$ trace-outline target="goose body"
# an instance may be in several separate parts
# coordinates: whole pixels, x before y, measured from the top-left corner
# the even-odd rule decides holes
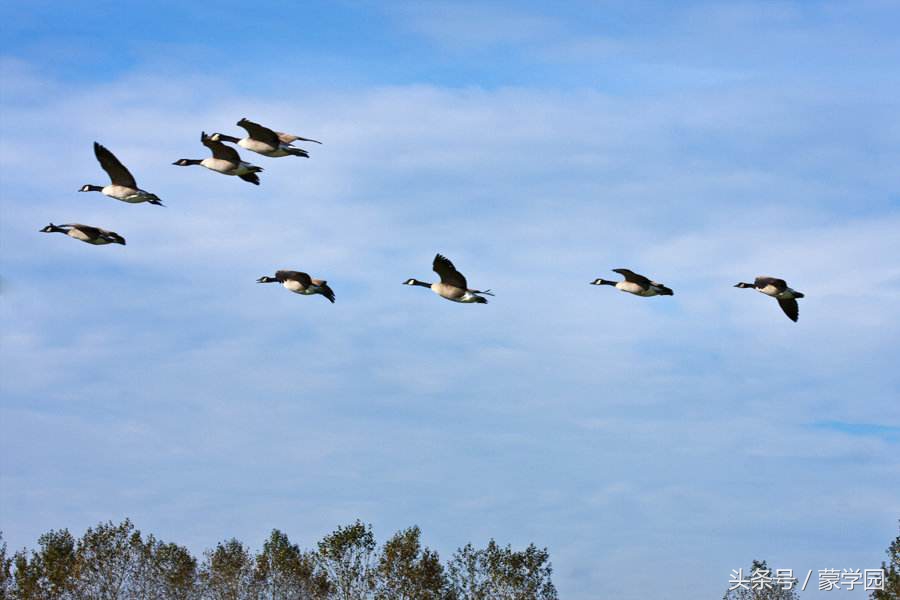
[[[268,157],[273,157],[295,156],[309,158],[308,151],[293,146],[292,142],[299,140],[320,143],[318,141],[290,134],[280,133],[243,118],[236,124],[247,131],[247,137],[239,138],[218,133],[214,133],[211,137],[214,141],[225,141],[236,144],[243,148]]]
[[[651,280],[628,269],[621,268],[611,270],[620,274],[624,277],[623,281],[616,282],[599,278],[590,283],[593,285],[610,285],[624,292],[643,297],[647,297],[667,295],[674,295],[673,291],[665,285]]]
[[[106,148],[94,141],[94,150],[95,156],[103,169],[110,178],[111,184],[104,186],[86,184],[78,191],[83,192],[97,191],[107,196],[124,202],[133,203],[147,202],[155,205],[164,206],[155,194],[139,189],[133,176],[123,164]]]
[[[241,160],[237,151],[233,148],[226,146],[220,141],[201,132],[201,141],[212,153],[212,157],[202,159],[180,159],[172,164],[179,166],[199,165],[221,174],[238,177],[243,180],[259,186],[259,179],[257,173],[263,171],[262,168]]]
[[[785,280],[768,276],[760,276],[755,278],[753,283],[740,282],[734,286],[743,289],[754,289],[761,293],[774,298],[778,301],[779,305],[788,318],[795,322],[799,319],[799,308],[796,299],[806,297],[803,293],[794,290],[788,286]]]
[[[65,234],[80,241],[94,245],[119,244],[126,245],[125,239],[117,233],[97,227],[75,223],[69,224],[65,224],[58,226],[51,223],[39,231],[46,233],[56,232]]]
[[[327,285],[327,281],[318,279],[311,278],[307,273],[287,270],[278,270],[273,277],[265,276],[261,277],[256,281],[259,283],[281,283],[284,287],[292,292],[303,295],[312,295],[319,294],[325,296],[331,303],[335,303],[335,295],[332,289]]]
[[[413,278],[407,280],[404,284],[429,288],[436,294],[443,298],[454,302],[465,303],[478,303],[485,304],[489,302],[483,295],[495,295],[489,290],[482,291],[469,289],[465,278],[454,266],[452,262],[441,254],[436,254],[433,263],[433,269],[440,277],[441,281],[436,283],[423,282]]]

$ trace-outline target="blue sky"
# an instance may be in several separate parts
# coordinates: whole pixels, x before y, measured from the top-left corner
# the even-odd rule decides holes
[[[274,526],[304,546],[355,517],[372,523],[380,539],[413,523],[445,558],[467,541],[547,545],[562,598],[721,597],[732,570],[759,558],[793,570],[876,568],[900,516],[900,379],[896,368],[900,338],[900,71],[899,9],[894,2],[726,3],[449,3],[329,2],[187,5],[8,3],[2,42],[0,213],[2,400],[0,416],[0,524],[12,548],[33,544],[42,531],[131,517],[140,528],[199,551],[233,535],[256,547]],[[233,133],[243,116],[325,142],[308,160],[244,157],[265,168],[259,188],[206,171],[171,167],[172,160],[204,157],[199,131]],[[128,205],[77,188],[106,181],[90,150],[94,139],[109,147],[168,206]],[[399,284],[410,276],[429,281],[434,253],[447,254],[476,287],[498,293],[488,306],[460,306]],[[616,267],[629,267],[669,284],[674,297],[643,299],[586,284]],[[770,299],[730,286],[760,274],[781,276],[807,296],[793,325]],[[337,304],[253,282],[281,267],[329,279]],[[49,222],[86,222],[121,232],[129,246],[95,247],[36,231]]]

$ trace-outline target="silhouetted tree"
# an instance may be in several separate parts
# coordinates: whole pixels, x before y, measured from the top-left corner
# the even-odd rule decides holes
[[[558,596],[551,580],[552,569],[546,549],[539,549],[532,544],[520,552],[513,551],[509,545],[504,548],[499,547],[493,539],[484,550],[476,550],[470,543],[455,553],[448,566],[448,593],[456,600],[556,600]]]
[[[378,582],[376,596],[377,600],[440,600],[444,597],[445,579],[442,565],[437,554],[427,548],[422,549],[420,541],[420,531],[418,527],[411,527],[396,534],[384,544],[379,559],[377,568]]]
[[[888,556],[888,563],[882,563],[882,568],[885,573],[885,582],[884,589],[873,591],[871,596],[872,600],[900,600],[900,533],[889,546],[886,552]]]

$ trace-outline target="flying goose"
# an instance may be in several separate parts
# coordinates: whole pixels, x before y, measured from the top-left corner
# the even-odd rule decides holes
[[[225,141],[234,143],[248,150],[270,157],[298,156],[308,158],[308,151],[293,146],[291,142],[299,140],[322,144],[315,140],[275,131],[253,122],[243,117],[236,125],[248,131],[248,136],[241,139],[215,132],[211,137],[214,141]]]
[[[293,292],[298,294],[307,295],[320,294],[326,297],[331,303],[335,303],[335,295],[332,289],[328,286],[326,281],[312,278],[307,273],[287,270],[277,270],[274,277],[264,276],[259,278],[256,283],[281,283],[284,287]]]
[[[766,276],[757,276],[753,284],[749,283],[739,282],[733,287],[742,288],[752,288],[759,292],[769,296],[775,298],[784,312],[792,321],[797,322],[799,314],[799,309],[796,299],[804,297],[804,294],[788,287],[785,280]]]
[[[212,153],[212,157],[203,159],[179,159],[172,165],[181,166],[200,165],[206,168],[225,175],[237,176],[243,180],[259,186],[259,180],[257,173],[263,171],[262,168],[243,161],[235,149],[225,145],[202,132],[201,141]]]
[[[75,239],[94,245],[104,245],[113,243],[126,245],[125,239],[117,233],[96,227],[75,223],[69,224],[65,224],[58,226],[51,223],[39,231],[46,233],[56,232],[65,234]]]
[[[103,186],[86,184],[78,191],[85,192],[96,191],[118,200],[130,203],[148,202],[155,205],[164,206],[159,198],[154,194],[139,189],[133,176],[123,164],[106,148],[95,141],[93,146],[95,155],[101,166],[111,180],[111,185]]]
[[[454,266],[452,262],[441,254],[436,254],[433,263],[433,269],[440,277],[440,283],[427,283],[411,278],[404,282],[405,285],[427,287],[440,296],[448,300],[463,303],[488,303],[488,300],[479,294],[495,296],[490,290],[481,291],[469,289],[465,278]]]
[[[624,276],[624,281],[616,282],[599,278],[590,283],[593,285],[608,285],[613,286],[622,291],[644,297],[648,297],[660,295],[673,295],[673,291],[669,288],[662,284],[651,280],[628,269],[622,268],[611,270]]]

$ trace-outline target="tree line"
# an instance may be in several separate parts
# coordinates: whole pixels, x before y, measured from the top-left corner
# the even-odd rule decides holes
[[[551,578],[552,569],[547,550],[530,545],[520,552],[491,540],[481,549],[468,544],[454,552],[449,561],[443,563],[436,552],[422,545],[418,526],[399,531],[379,548],[370,526],[358,521],[327,534],[313,549],[301,549],[282,532],[274,529],[256,554],[237,539],[224,540],[198,558],[184,547],[143,534],[127,519],[120,523],[105,522],[90,528],[77,540],[67,529],[54,530],[39,536],[37,548],[9,553],[0,533],[0,600],[498,600],[558,600]]]

